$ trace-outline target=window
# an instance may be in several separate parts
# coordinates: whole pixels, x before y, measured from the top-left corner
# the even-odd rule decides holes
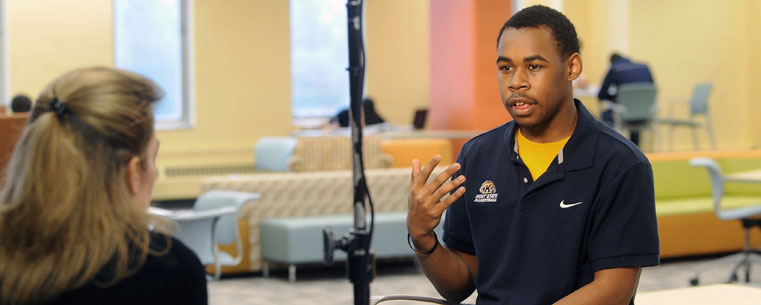
[[[7,42],[6,1],[4,0],[0,0],[0,96],[7,100],[0,101],[0,106],[5,106],[6,101],[9,109],[10,107],[10,101],[8,77],[9,72],[9,68],[7,54]]]
[[[294,118],[301,119],[332,116],[342,108],[347,108],[349,104],[349,75],[346,69],[348,65],[348,44],[346,0],[290,0],[291,39],[292,109]]]
[[[188,12],[188,0],[114,0],[114,22],[115,66],[142,74],[154,80],[165,92],[164,98],[157,103],[155,110],[157,128],[163,129],[189,127],[191,123],[191,118],[189,53]]]

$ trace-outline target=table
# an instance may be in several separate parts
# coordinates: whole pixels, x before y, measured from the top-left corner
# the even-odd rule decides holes
[[[219,279],[219,264],[220,254],[217,245],[216,224],[222,216],[237,214],[237,208],[229,206],[215,209],[197,211],[188,209],[178,210],[172,210],[150,207],[148,212],[154,215],[162,216],[177,222],[179,226],[173,235],[195,253],[203,265],[214,263],[216,267],[215,278]]]
[[[179,227],[174,233],[174,237],[181,241],[198,255],[203,265],[217,260],[216,246],[216,224],[221,217],[227,215],[233,215],[237,213],[237,209],[233,207],[224,207],[216,209],[196,211],[188,209],[176,210],[172,210],[150,207],[149,213],[165,217],[178,223]]]
[[[726,181],[733,182],[761,183],[761,169],[755,169],[753,170],[745,171],[726,175]]]
[[[640,305],[682,304],[701,305],[713,305],[717,304],[728,305],[740,305],[761,304],[761,288],[757,287],[734,284],[717,284],[715,285],[710,285],[657,291],[638,293],[635,299],[635,304]]]
[[[221,216],[237,213],[237,209],[233,207],[223,207],[218,209],[197,211],[190,209],[166,209],[155,207],[149,207],[149,213],[155,215],[164,217],[179,222],[184,222],[193,221],[201,219],[214,219],[215,223]]]
[[[388,139],[407,139],[430,138],[457,139],[469,139],[485,132],[487,132],[482,130],[401,130],[397,131],[391,131],[378,134],[381,138]]]
[[[414,129],[410,126],[406,126],[400,127],[387,125],[378,127],[379,126],[368,126],[363,128],[363,135],[376,135],[384,139],[406,139],[429,138],[460,139],[469,139],[489,130],[432,130],[426,129],[418,130]],[[337,136],[351,136],[351,128],[340,128],[336,130],[325,130],[321,129],[313,130],[301,130],[292,132],[290,136],[297,137],[314,137]]]

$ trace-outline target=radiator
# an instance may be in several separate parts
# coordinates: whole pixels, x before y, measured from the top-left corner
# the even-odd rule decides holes
[[[200,189],[201,181],[205,178],[213,176],[219,176],[239,174],[251,174],[255,172],[255,166],[250,162],[244,163],[214,164],[206,164],[202,165],[192,164],[184,165],[180,164],[163,166],[158,165],[159,175],[156,181],[152,197],[154,201],[180,200],[197,198],[200,193]]]

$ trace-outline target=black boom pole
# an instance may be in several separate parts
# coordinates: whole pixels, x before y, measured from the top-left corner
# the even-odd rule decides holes
[[[324,259],[326,263],[332,263],[333,253],[336,248],[346,251],[348,257],[347,262],[347,275],[354,287],[354,305],[369,305],[370,292],[369,285],[372,279],[370,244],[373,231],[374,219],[374,211],[366,183],[362,150],[362,130],[361,121],[365,60],[362,27],[362,0],[347,0],[348,29],[348,44],[350,84],[350,105],[349,110],[352,139],[352,178],[354,189],[353,207],[354,211],[354,226],[347,235],[339,239],[334,239],[332,231],[328,229],[324,229]],[[369,226],[367,223],[365,199],[368,198],[371,214]]]

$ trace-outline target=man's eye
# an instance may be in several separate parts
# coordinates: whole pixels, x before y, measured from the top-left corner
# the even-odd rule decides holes
[[[536,71],[534,70],[539,70],[540,68],[540,66],[538,65],[533,64],[528,66],[529,70]]]
[[[512,67],[510,66],[504,65],[506,66],[501,66],[500,65],[499,70],[503,72],[508,72],[512,70]]]

